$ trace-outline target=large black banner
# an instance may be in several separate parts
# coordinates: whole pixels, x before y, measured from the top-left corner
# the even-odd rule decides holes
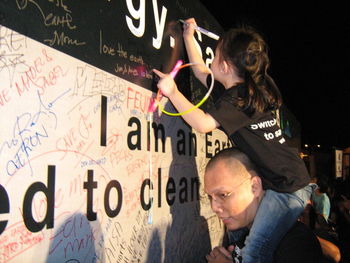
[[[0,4],[0,21],[2,25],[97,67],[103,70],[121,77],[148,89],[152,89],[152,67],[168,72],[178,59],[186,60],[182,37],[182,27],[178,20],[195,17],[199,25],[218,34],[223,30],[208,11],[199,1],[193,0],[188,1],[182,0],[103,0],[89,1],[79,0],[75,1],[55,0],[2,0]],[[197,34],[196,39],[206,62],[210,63],[214,55],[215,40],[203,34]],[[184,70],[177,78],[182,79],[186,73],[186,81],[178,81],[181,86],[188,85],[188,70]]]

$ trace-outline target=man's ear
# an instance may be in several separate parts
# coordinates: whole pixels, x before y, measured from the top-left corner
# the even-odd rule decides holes
[[[262,183],[262,181],[260,177],[258,176],[253,176],[251,179],[252,187],[252,191],[255,196],[260,196],[263,190]]]

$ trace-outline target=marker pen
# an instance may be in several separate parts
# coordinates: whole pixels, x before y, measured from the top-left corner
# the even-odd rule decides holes
[[[198,26],[195,26],[194,29],[216,40],[220,39],[219,38],[219,36],[205,29]],[[188,25],[188,23],[181,19],[179,19],[179,22],[184,23],[182,24]]]

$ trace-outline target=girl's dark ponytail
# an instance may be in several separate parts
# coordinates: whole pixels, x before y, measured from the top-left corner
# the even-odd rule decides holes
[[[244,93],[245,95],[236,100],[237,106],[246,112],[251,113],[258,112],[262,112],[279,108],[282,103],[281,95],[279,90],[272,79],[267,73],[270,63],[267,50],[267,45],[261,36],[254,30],[248,27],[240,27],[242,28],[233,29],[227,32],[218,44],[221,49],[222,60],[225,60],[236,68],[238,76],[244,80],[244,83],[242,83],[246,90]]]

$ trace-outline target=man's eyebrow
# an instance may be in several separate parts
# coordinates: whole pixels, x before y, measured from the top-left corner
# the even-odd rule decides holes
[[[230,190],[226,189],[226,186],[222,186],[222,187],[217,188],[210,192],[213,192],[211,193],[224,192],[228,191]],[[208,192],[204,190],[205,193],[208,194],[210,194]]]

